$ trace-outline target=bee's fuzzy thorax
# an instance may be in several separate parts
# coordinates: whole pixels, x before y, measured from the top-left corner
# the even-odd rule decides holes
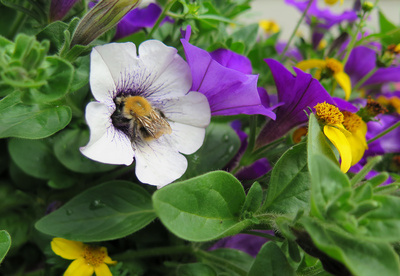
[[[151,105],[144,97],[138,96],[132,96],[125,99],[125,103],[123,112],[127,115],[129,114],[130,115],[138,117],[149,116],[152,110],[152,106]]]

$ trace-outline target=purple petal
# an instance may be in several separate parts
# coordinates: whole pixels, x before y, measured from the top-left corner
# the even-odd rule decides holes
[[[186,30],[181,29],[183,28],[180,29],[183,40],[184,38],[187,42],[188,41],[190,40],[191,32],[191,27],[189,24],[186,28]]]
[[[62,20],[64,17],[76,3],[79,0],[52,0],[50,6],[50,20],[51,22],[59,20]]]
[[[335,97],[333,98],[336,105],[340,110],[348,111],[354,113],[356,113],[359,109],[351,103],[346,101],[346,100],[339,98]]]
[[[335,104],[332,98],[317,80],[312,78],[312,76],[294,67],[297,76],[295,76],[280,63],[278,61],[271,59],[265,59],[270,68],[277,88],[278,98],[279,102],[285,103],[277,109],[276,117],[275,121],[268,121],[261,131],[256,141],[257,147],[263,146],[281,137],[294,127],[307,122],[308,119],[304,111],[314,107],[318,103],[326,102],[331,104]]]
[[[387,153],[400,153],[400,128],[398,127],[382,137],[368,145],[369,149],[365,152],[365,156],[369,156],[380,155]],[[387,115],[379,115],[377,116],[379,120],[378,122],[371,121],[367,123],[368,132],[365,138],[370,139],[374,137],[383,131],[391,127],[400,120],[400,115]]]
[[[206,51],[192,45],[184,39],[181,39],[184,49],[187,61],[191,70],[193,81],[191,90],[203,93],[207,98],[209,102],[211,110],[213,116],[220,115],[226,115],[249,114],[247,115],[260,114],[275,119],[275,113],[273,113],[271,108],[266,108],[262,103],[257,88],[258,75],[248,75],[230,68],[225,67],[213,59],[211,55]]]
[[[285,54],[288,58],[291,58],[298,62],[304,59],[300,51],[295,47],[289,47]],[[281,54],[286,46],[288,44],[285,42],[279,42],[275,45],[275,49],[279,55],[280,54]]]
[[[241,120],[236,120],[231,123],[231,126],[235,131],[239,138],[241,142],[241,146],[236,154],[232,159],[226,166],[224,170],[230,171],[237,166],[240,159],[246,150],[246,149],[248,145],[247,139],[248,135],[243,131],[242,130],[242,125],[240,121]]]
[[[269,240],[266,238],[249,234],[237,234],[237,235],[229,237],[224,238],[218,241],[212,246],[208,250],[212,251],[221,248],[230,248],[240,250],[247,253],[253,257],[256,257],[263,244]],[[258,231],[273,235],[275,233],[271,230]]]
[[[235,177],[240,180],[251,180],[256,179],[264,175],[269,172],[272,168],[270,164],[266,158],[261,158],[250,165],[242,168],[236,173]]]
[[[210,53],[211,57],[216,61],[222,65],[228,68],[230,68],[243,73],[246,74],[251,74],[252,72],[252,68],[250,60],[246,57],[238,54],[230,50],[226,49],[218,49]]]
[[[364,46],[358,46],[353,49],[346,64],[345,68],[345,72],[350,76],[351,80],[353,86],[357,84],[360,80],[376,67],[376,52],[373,50]],[[400,67],[389,67],[385,68],[379,68],[361,87],[374,84],[381,84],[387,82],[398,82],[400,79]]]
[[[117,24],[116,33],[113,39],[117,40],[130,35],[146,27],[152,27],[155,23],[163,10],[156,4],[152,3],[147,6],[148,7],[142,8],[136,8],[130,12]]]

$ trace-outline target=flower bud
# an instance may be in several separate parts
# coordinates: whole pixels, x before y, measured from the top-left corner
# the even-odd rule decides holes
[[[363,3],[362,6],[362,10],[366,12],[367,12],[371,11],[374,7],[374,4],[370,2],[367,1]]]
[[[71,43],[70,48],[77,44],[83,45],[87,45],[101,35],[116,25],[126,14],[140,4],[140,0],[102,0],[95,6],[82,18],[77,27],[73,35]]]

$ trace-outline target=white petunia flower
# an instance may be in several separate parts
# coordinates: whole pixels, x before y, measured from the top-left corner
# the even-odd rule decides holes
[[[210,108],[206,97],[198,92],[190,92],[192,81],[190,70],[187,64],[177,53],[176,49],[165,45],[161,42],[156,40],[150,40],[142,43],[139,48],[139,55],[136,54],[136,46],[132,43],[113,43],[95,47],[91,52],[90,84],[93,96],[97,100],[88,104],[86,108],[86,120],[91,132],[89,142],[86,146],[81,148],[81,152],[89,158],[104,163],[129,165],[136,159],[136,175],[141,182],[161,187],[181,177],[187,169],[187,160],[182,154],[191,154],[200,148],[203,142],[206,128],[210,121]]]

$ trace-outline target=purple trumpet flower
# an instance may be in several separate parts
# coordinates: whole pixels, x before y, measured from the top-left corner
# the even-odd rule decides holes
[[[359,46],[354,48],[351,52],[348,60],[345,66],[344,70],[349,76],[351,80],[353,86],[355,85],[362,79],[372,70],[377,67],[377,59],[376,57],[377,53],[373,50],[364,46]],[[376,72],[371,75],[362,85],[361,87],[377,84],[382,84],[388,82],[398,82],[400,79],[400,66],[394,66],[392,67],[382,68],[378,68]]]
[[[258,75],[253,75],[246,73],[251,71],[250,63],[246,58],[226,49],[216,51],[211,53],[192,45],[185,39],[181,39],[184,48],[186,59],[191,70],[193,81],[191,90],[203,93],[208,98],[212,116],[223,115],[230,115],[245,114],[249,115],[258,114],[264,115],[274,119],[276,118],[273,108],[263,104],[263,100],[267,95],[259,95],[265,91],[258,91],[257,86]],[[189,37],[188,30],[185,31],[185,38]]]
[[[309,121],[304,111],[315,106],[316,104],[324,102],[335,105],[334,101],[328,93],[319,82],[310,75],[294,67],[296,77],[280,63],[273,59],[265,59],[266,62],[270,68],[277,88],[278,101],[284,104],[277,108],[276,119],[275,121],[269,120],[261,131],[256,141],[256,147],[261,147],[266,145],[281,137],[294,127]]]
[[[71,9],[79,0],[52,0],[50,6],[50,21],[53,22],[58,20],[62,20],[65,16]]]
[[[316,48],[323,37],[325,32],[333,26],[342,22],[345,21],[351,22],[357,20],[358,16],[356,10],[347,10],[340,14],[336,14],[332,12],[329,8],[325,9],[320,9],[317,5],[317,1],[313,1],[307,13],[306,17],[306,21],[310,26],[313,22],[312,17],[317,19],[316,25],[314,25],[312,40],[313,47]],[[304,12],[310,0],[301,1],[303,0],[284,0],[287,4],[295,6],[299,11]]]

